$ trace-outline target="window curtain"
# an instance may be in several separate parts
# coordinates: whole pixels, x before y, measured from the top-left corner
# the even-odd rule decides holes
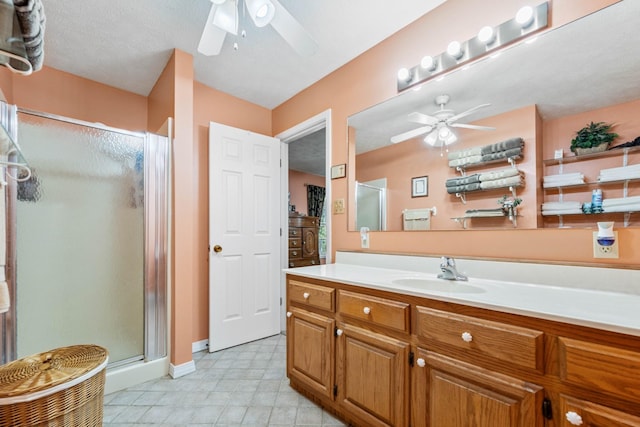
[[[307,201],[308,215],[311,216],[320,217],[322,213],[325,195],[325,188],[313,185],[307,185]]]

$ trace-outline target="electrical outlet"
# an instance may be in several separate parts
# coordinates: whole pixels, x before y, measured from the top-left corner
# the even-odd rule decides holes
[[[604,246],[600,245],[597,241],[597,232],[593,232],[593,258],[602,258],[617,259],[619,258],[618,241],[618,235],[617,231],[614,231],[615,240],[613,245],[608,246]]]
[[[345,203],[344,199],[335,199],[333,203],[333,213],[336,214],[344,214],[345,212]]]

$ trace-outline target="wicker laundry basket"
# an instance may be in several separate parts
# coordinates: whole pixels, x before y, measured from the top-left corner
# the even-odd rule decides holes
[[[55,349],[50,351],[26,357],[9,363],[0,367],[0,427],[33,426],[102,426],[105,372],[108,356],[106,349],[95,345],[78,345]]]

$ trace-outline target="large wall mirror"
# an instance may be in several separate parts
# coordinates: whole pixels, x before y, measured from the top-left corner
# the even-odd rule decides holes
[[[440,109],[434,100],[441,95],[448,95],[450,101],[443,107],[459,113],[483,104],[491,104],[476,110],[459,121],[465,123],[496,128],[491,131],[455,128],[458,141],[446,147],[452,151],[496,143],[521,137],[525,144],[520,170],[524,171],[526,183],[515,196],[523,200],[522,206],[529,204],[527,212],[517,223],[518,229],[542,227],[539,213],[541,172],[544,141],[540,129],[547,122],[609,106],[640,100],[640,38],[637,28],[637,18],[640,14],[640,1],[625,0],[559,28],[546,32],[533,39],[504,50],[498,55],[488,56],[466,68],[458,69],[442,78],[428,81],[418,90],[409,89],[395,97],[349,117],[350,135],[355,135],[355,144],[351,141],[350,149],[355,149],[355,182],[349,182],[351,195],[356,202],[348,207],[356,210],[348,229],[356,232],[362,225],[374,230],[398,231],[411,229],[407,219],[420,220],[425,210],[432,230],[459,230],[467,225],[456,219],[469,209],[488,210],[499,205],[499,198],[514,196],[509,189],[469,194],[465,200],[446,191],[445,180],[461,175],[449,163],[447,150],[439,147],[430,147],[423,141],[424,135],[396,144],[390,142],[392,137],[422,126],[407,120],[412,111],[432,115]],[[468,228],[509,228],[514,224],[501,218]],[[506,161],[504,165],[492,165],[487,171],[510,166]],[[572,156],[568,140],[564,156]]]

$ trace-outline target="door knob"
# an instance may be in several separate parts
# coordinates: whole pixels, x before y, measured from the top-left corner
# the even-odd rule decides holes
[[[216,253],[218,253],[222,251],[222,247],[220,245],[216,245],[213,247],[213,251]]]

